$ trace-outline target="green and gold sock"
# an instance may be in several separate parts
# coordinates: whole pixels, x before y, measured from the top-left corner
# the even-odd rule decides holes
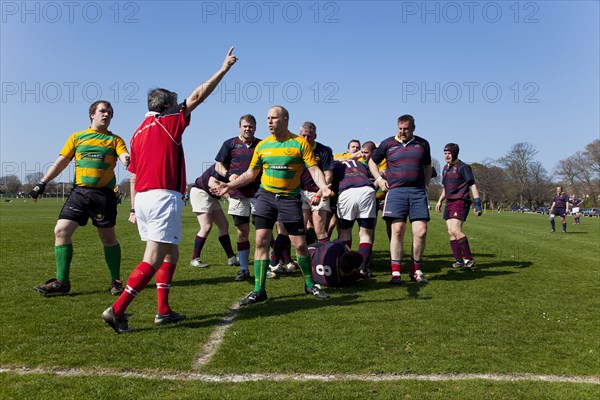
[[[265,291],[266,275],[268,270],[269,264],[269,259],[265,260],[255,260],[254,265],[255,283],[254,292],[260,293]]]
[[[69,282],[70,277],[69,275],[70,271],[70,267],[73,255],[73,247],[71,243],[66,245],[55,245],[54,252],[55,250],[56,274],[56,278],[60,281],[64,283]]]
[[[109,247],[104,246],[104,251],[105,259],[109,269],[112,280],[120,280],[121,253],[121,248],[118,242],[116,245]]]
[[[311,257],[309,256],[298,256],[297,259],[300,268],[302,272],[305,279],[306,284],[307,288],[315,285],[313,280],[312,279],[312,270]]]

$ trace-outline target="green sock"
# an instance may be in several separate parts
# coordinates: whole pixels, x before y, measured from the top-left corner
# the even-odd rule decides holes
[[[297,259],[300,268],[304,276],[306,284],[307,287],[311,287],[315,285],[313,280],[312,279],[312,270],[311,257],[309,256],[298,256]]]
[[[254,292],[258,293],[266,291],[265,290],[266,276],[269,264],[269,260],[255,260],[254,265],[255,283]]]
[[[115,246],[109,247],[104,246],[104,251],[105,259],[109,269],[112,280],[120,280],[121,251],[121,248],[118,242]]]
[[[69,283],[69,278],[70,266],[73,255],[73,247],[71,243],[66,245],[55,245],[54,249],[55,253],[56,270],[57,270],[56,278],[60,281],[64,283]]]

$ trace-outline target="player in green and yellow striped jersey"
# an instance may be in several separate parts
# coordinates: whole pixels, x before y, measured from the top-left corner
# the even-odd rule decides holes
[[[114,190],[116,182],[114,170],[118,158],[127,166],[129,162],[129,155],[123,139],[108,130],[113,114],[113,108],[109,102],[101,100],[92,104],[88,110],[91,124],[88,129],[74,133],[69,137],[58,158],[29,194],[35,200],[44,193],[46,184],[59,175],[69,164],[71,160],[75,159],[75,174],[73,188],[59,215],[54,231],[55,235],[55,245],[56,277],[33,288],[44,295],[66,294],[70,291],[69,273],[73,255],[72,236],[78,226],[85,226],[91,217],[93,225],[97,227],[100,239],[104,247],[104,255],[109,268],[112,281],[109,290],[113,295],[119,295],[123,290],[120,274],[121,249],[116,237],[115,229],[117,210],[117,198]]]
[[[307,167],[313,179],[322,191],[324,199],[332,194],[325,182],[323,172],[319,169],[311,147],[306,140],[288,131],[289,113],[284,107],[274,106],[269,109],[267,117],[268,127],[272,135],[258,144],[248,170],[232,182],[220,184],[217,188],[213,189],[213,193],[220,196],[226,194],[229,189],[240,187],[255,179],[262,170],[261,186],[255,197],[255,207],[253,214],[256,230],[256,245],[254,261],[255,281],[254,290],[240,302],[241,306],[265,301],[267,297],[265,288],[266,276],[269,264],[269,247],[272,237],[273,227],[276,221],[282,222],[289,234],[297,255],[299,264],[305,279],[305,292],[321,299],[326,299],[330,296],[314,284],[311,276],[312,272],[311,261],[306,241],[300,194],[300,179],[303,168]]]

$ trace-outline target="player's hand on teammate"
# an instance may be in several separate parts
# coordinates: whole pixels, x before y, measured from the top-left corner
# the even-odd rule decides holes
[[[37,186],[33,187],[29,194],[31,198],[35,201],[37,201],[38,197],[42,195],[45,191],[46,183],[42,181],[40,181],[35,185]]]
[[[387,180],[385,180],[382,176],[382,179],[379,179],[376,183],[382,191],[386,192],[389,190],[389,186]]]
[[[308,202],[309,206],[310,205],[316,206],[320,204],[322,197],[322,196],[316,194],[310,198]]]
[[[228,185],[224,182],[218,182],[215,187],[211,187],[210,190],[211,194],[212,194],[219,197],[223,196],[227,193],[229,189]]]
[[[322,194],[321,195],[322,200],[325,201],[335,194],[331,191],[331,184],[329,184],[323,189],[321,189]]]

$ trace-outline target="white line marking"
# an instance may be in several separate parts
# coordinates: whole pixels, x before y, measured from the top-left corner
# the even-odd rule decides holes
[[[600,385],[600,376],[571,376],[524,374],[487,374],[483,373],[477,374],[444,373],[436,374],[329,374],[325,375],[315,374],[286,374],[264,373],[242,374],[227,374],[219,375],[196,373],[175,372],[151,370],[133,370],[127,371],[112,369],[82,368],[66,368],[11,366],[13,367],[0,367],[0,373],[15,373],[21,375],[30,375],[51,374],[62,377],[83,376],[93,377],[98,376],[130,377],[162,380],[185,381],[213,382],[220,383],[231,382],[235,383],[261,381],[358,381],[377,382],[413,380],[424,381],[454,381],[477,380],[502,381],[507,382],[524,381],[562,383],[579,383]]]
[[[224,319],[220,321],[217,327],[208,340],[199,355],[197,356],[192,365],[192,370],[197,370],[209,363],[214,355],[223,343],[225,334],[231,326],[234,319],[237,315],[240,307],[238,301],[235,304],[231,306]]]

